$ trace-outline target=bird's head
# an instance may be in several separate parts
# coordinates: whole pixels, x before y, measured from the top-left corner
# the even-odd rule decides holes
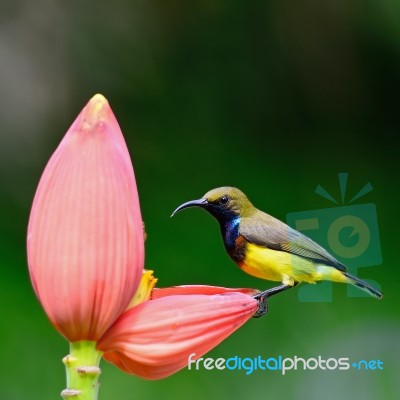
[[[201,199],[189,201],[181,205],[173,212],[172,216],[176,214],[180,210],[191,207],[199,207],[203,208],[210,213],[220,221],[225,221],[238,216],[243,217],[249,216],[255,209],[244,193],[238,189],[233,187],[221,187],[219,188],[213,189],[206,193]]]

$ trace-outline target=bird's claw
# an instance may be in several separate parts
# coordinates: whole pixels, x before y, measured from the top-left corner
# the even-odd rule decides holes
[[[297,285],[299,283],[294,281],[293,285],[283,284],[279,286],[271,288],[262,292],[260,292],[252,297],[258,301],[258,308],[254,315],[253,314],[253,318],[259,318],[266,314],[268,312],[268,308],[267,301],[268,297],[272,296],[293,287]]]
[[[257,294],[252,297],[258,301],[258,308],[254,315],[253,314],[253,318],[259,318],[266,314],[268,311],[267,299],[267,295],[263,292],[261,292]]]

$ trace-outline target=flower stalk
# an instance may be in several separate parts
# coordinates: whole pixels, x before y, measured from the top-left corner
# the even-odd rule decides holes
[[[64,400],[97,400],[98,391],[99,385],[98,380],[101,372],[99,365],[103,353],[96,349],[96,342],[92,341],[80,341],[78,342],[70,343],[70,354],[63,358],[63,362],[66,368],[67,388],[62,391],[61,395]]]

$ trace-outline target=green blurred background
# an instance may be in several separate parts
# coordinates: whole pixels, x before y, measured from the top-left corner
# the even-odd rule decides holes
[[[201,210],[189,210],[170,219],[171,212],[179,203],[199,197],[213,186],[234,185],[246,192],[256,205],[284,221],[288,212],[328,208],[333,204],[313,192],[319,183],[335,197],[339,198],[338,172],[349,172],[348,192],[351,197],[369,180],[375,189],[356,203],[376,203],[384,263],[360,270],[360,276],[379,281],[386,296],[381,302],[371,298],[348,298],[345,286],[335,285],[333,303],[299,303],[297,288],[270,300],[270,314],[259,320],[252,320],[211,352],[211,357],[294,357],[348,357],[352,359],[382,359],[384,371],[294,371],[282,377],[279,372],[256,371],[247,377],[243,371],[182,371],[162,381],[151,382],[127,375],[104,362],[99,399],[220,399],[225,398],[338,399],[396,399],[399,392],[400,346],[398,234],[398,146],[400,98],[400,3],[396,0],[349,2],[344,0],[232,1],[85,1],[55,2],[48,0],[0,1],[0,289],[1,325],[0,396],[1,400],[55,399],[66,385],[61,358],[69,352],[66,341],[59,336],[47,320],[32,291],[26,267],[25,236],[31,202],[43,168],[72,121],[93,94],[100,92],[107,97],[118,119],[132,155],[148,237],[146,244],[146,266],[155,270],[161,286],[195,283],[262,288],[272,285],[242,273],[224,252],[216,222]]]

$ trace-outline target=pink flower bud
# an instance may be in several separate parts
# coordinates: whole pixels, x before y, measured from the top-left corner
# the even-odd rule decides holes
[[[80,340],[98,340],[125,309],[134,295],[142,275],[144,254],[143,227],[135,178],[128,150],[118,123],[106,99],[98,94],[92,98],[73,123],[45,168],[35,195],[29,222],[27,244],[29,270],[34,290],[50,320],[59,332],[72,342]]]

